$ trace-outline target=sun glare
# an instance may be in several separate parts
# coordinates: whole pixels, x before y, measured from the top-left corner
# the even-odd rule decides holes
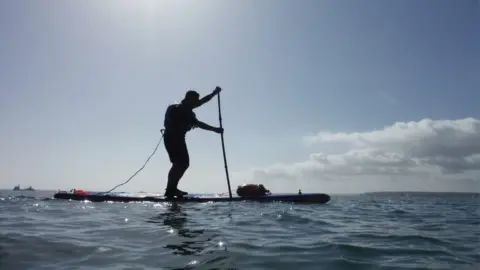
[[[144,20],[172,19],[176,20],[180,17],[185,18],[185,15],[194,16],[200,12],[207,2],[191,0],[116,0],[107,2],[109,11],[113,12],[114,16],[119,16],[125,19]],[[104,4],[106,2],[99,2]]]
[[[165,5],[170,5],[177,1],[160,0],[154,1],[156,0],[142,0],[138,1],[132,0],[120,0],[118,1],[114,1],[113,3],[119,8],[130,10],[132,11],[145,10],[155,9]]]
[[[178,9],[176,8],[187,9],[195,6],[199,7],[194,3],[198,3],[201,1],[185,0],[118,0],[111,3],[119,8],[129,10],[133,12],[138,11],[143,12],[147,12],[150,10],[154,10],[163,9],[161,10],[170,9]]]

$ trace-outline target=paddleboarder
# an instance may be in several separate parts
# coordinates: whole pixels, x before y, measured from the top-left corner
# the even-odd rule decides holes
[[[193,90],[189,90],[180,104],[175,104],[169,105],[165,113],[164,126],[164,144],[172,166],[168,174],[168,181],[165,194],[167,198],[179,197],[189,194],[178,189],[178,184],[180,180],[189,166],[189,155],[185,138],[187,132],[196,127],[205,130],[212,131],[218,133],[223,133],[223,128],[211,126],[197,119],[193,109],[197,108],[208,102],[216,95],[220,93],[221,88],[217,86],[212,92],[200,99],[199,93]]]

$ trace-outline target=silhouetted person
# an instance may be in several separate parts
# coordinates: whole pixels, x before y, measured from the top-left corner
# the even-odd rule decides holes
[[[223,129],[211,126],[198,120],[193,110],[199,107],[212,99],[217,94],[222,90],[217,86],[213,92],[200,99],[200,95],[195,91],[191,90],[186,93],[185,97],[180,104],[172,104],[166,109],[164,124],[165,129],[164,136],[164,144],[172,165],[168,175],[168,181],[164,197],[171,198],[174,196],[180,197],[189,193],[180,190],[177,187],[180,180],[189,166],[189,155],[185,140],[185,136],[187,132],[196,127],[206,130],[213,131],[219,133],[223,133]]]

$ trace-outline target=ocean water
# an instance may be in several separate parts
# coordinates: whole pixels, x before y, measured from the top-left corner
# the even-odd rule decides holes
[[[94,203],[51,199],[53,191],[20,192],[0,191],[0,269],[205,269],[429,269],[480,269],[480,194],[400,193],[345,195],[332,196],[332,201],[323,205],[300,205],[288,203],[225,202],[221,203],[189,203],[179,204],[157,203]]]

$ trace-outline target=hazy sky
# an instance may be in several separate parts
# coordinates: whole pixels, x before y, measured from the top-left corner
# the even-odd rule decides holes
[[[295,191],[300,188],[305,192],[357,192],[381,190],[417,190],[480,191],[480,35],[479,2],[442,0],[408,1],[269,0],[219,1],[27,1],[5,0],[0,2],[0,188],[11,188],[17,184],[43,189],[79,189],[106,190],[128,179],[150,155],[159,139],[165,109],[170,103],[180,101],[188,89],[195,89],[204,95],[221,85],[222,110],[227,158],[233,188],[242,183],[264,183],[273,192]],[[192,192],[227,192],[220,136],[211,132],[195,130],[187,135],[192,165],[180,184],[180,188]],[[170,164],[162,144],[145,169],[121,190],[164,191]],[[218,107],[215,99],[195,111],[199,120],[218,126]]]

